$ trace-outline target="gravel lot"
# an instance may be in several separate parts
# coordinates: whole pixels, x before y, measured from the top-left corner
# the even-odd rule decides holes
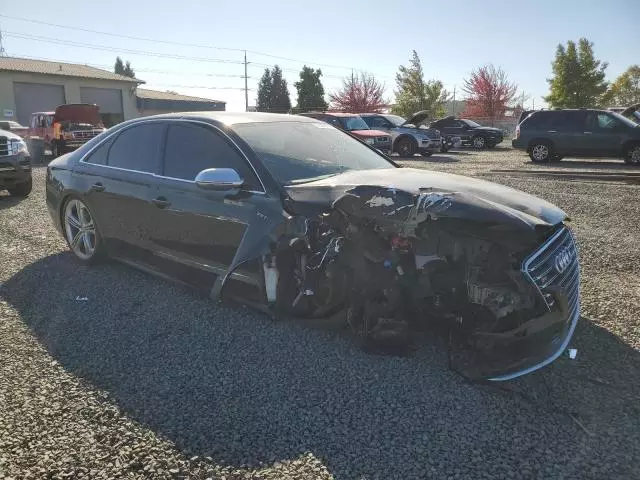
[[[618,162],[570,161],[542,166],[531,164],[525,155],[503,148],[488,152],[464,151],[431,157],[400,160],[404,165],[476,175],[545,197],[571,214],[580,245],[583,271],[583,315],[572,346],[579,349],[576,361],[564,356],[543,371],[502,385],[471,384],[448,370],[442,346],[436,340],[411,358],[368,357],[340,335],[272,321],[241,306],[216,304],[189,291],[114,262],[91,268],[78,265],[52,227],[43,200],[44,167],[35,168],[34,193],[25,201],[0,196],[0,479],[81,478],[374,479],[449,478],[640,479],[640,275],[638,186],[619,181],[585,180],[563,175],[553,178],[525,175],[527,170],[633,172]]]

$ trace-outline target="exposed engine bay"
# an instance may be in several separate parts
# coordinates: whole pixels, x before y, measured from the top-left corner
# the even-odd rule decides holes
[[[279,312],[296,317],[324,317],[343,311],[346,324],[367,351],[386,354],[405,354],[409,352],[416,332],[429,332],[445,339],[449,348],[449,361],[452,368],[470,378],[483,378],[517,363],[531,346],[518,343],[531,333],[552,326],[562,328],[562,318],[541,304],[540,294],[523,275],[521,269],[523,259],[532,249],[527,245],[517,250],[466,231],[456,230],[457,224],[440,218],[440,213],[450,208],[456,194],[428,192],[416,196],[389,189],[358,187],[334,202],[331,211],[319,213],[315,218],[295,218],[299,225],[298,235],[283,236],[264,259],[266,298]]]

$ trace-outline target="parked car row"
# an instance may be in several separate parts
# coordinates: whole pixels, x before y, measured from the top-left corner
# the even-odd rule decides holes
[[[482,126],[473,121],[452,116],[426,123],[430,116],[429,112],[423,111],[416,113],[407,119],[394,114],[371,113],[306,112],[299,115],[318,119],[348,132],[387,154],[397,153],[402,156],[412,156],[418,153],[424,156],[430,156],[437,152],[445,152],[454,147],[468,145],[478,149],[494,147],[503,141],[504,135],[501,129]]]
[[[580,158],[601,157],[622,158],[627,164],[640,165],[640,117],[635,116],[638,110],[637,105],[625,111],[625,115],[614,111],[593,109],[573,109],[541,110],[528,113],[516,128],[515,137],[512,141],[512,147],[527,151],[533,162],[561,161],[566,155]]]

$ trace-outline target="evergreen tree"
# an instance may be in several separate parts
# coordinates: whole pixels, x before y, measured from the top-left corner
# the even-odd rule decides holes
[[[286,80],[282,77],[282,71],[278,65],[274,65],[273,69],[266,68],[264,73],[259,82],[257,100],[257,111],[264,112],[286,113],[291,110],[291,103],[287,84]]]
[[[577,45],[572,41],[568,41],[566,48],[560,43],[557,48],[555,59],[553,63],[553,77],[547,80],[550,85],[550,94],[544,98],[552,108],[585,108],[598,106],[601,102],[602,96],[607,91],[607,83],[605,79],[605,70],[608,64],[595,59],[593,51],[593,43],[584,38],[580,38]]]
[[[441,81],[435,80],[425,81],[424,74],[420,59],[416,51],[414,50],[409,66],[400,66],[396,75],[397,91],[395,92],[396,98],[396,103],[391,111],[396,114],[406,118],[419,111],[427,110],[432,118],[442,117],[445,113],[444,106],[447,100],[448,95]]]
[[[296,111],[300,113],[312,110],[318,110],[323,111],[327,109],[327,104],[324,98],[324,88],[320,79],[322,73],[320,69],[315,70],[305,65],[299,74],[300,80],[294,84],[298,94],[297,105]]]
[[[133,78],[135,78],[135,73],[131,66],[130,61],[126,61],[126,66],[122,59],[118,56],[116,59],[114,66],[114,73],[122,75]]]

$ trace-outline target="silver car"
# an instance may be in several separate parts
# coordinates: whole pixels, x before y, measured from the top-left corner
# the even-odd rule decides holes
[[[389,133],[392,139],[392,152],[395,152],[404,157],[413,155],[419,153],[424,156],[428,156],[441,151],[442,139],[439,131],[435,129],[425,128],[419,126],[429,117],[429,113],[424,110],[413,115],[407,120],[399,116],[390,114],[364,113],[359,115],[367,124],[370,128],[383,131]]]

